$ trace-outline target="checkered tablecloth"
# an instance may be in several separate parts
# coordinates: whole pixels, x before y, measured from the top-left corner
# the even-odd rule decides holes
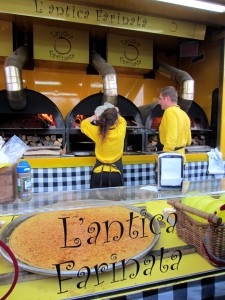
[[[197,280],[181,283],[176,284],[156,289],[149,290],[142,292],[135,293],[125,296],[120,297],[116,297],[117,300],[225,300],[225,275],[220,276],[216,276],[208,277]]]
[[[216,276],[208,277],[196,280],[191,280],[187,282],[181,283],[177,283],[171,284],[167,286],[159,288],[153,288],[138,292],[137,290],[135,293],[135,286],[130,288],[134,290],[132,293],[128,291],[124,291],[124,294],[128,294],[125,296],[120,296],[112,295],[105,299],[110,300],[114,299],[119,300],[225,300],[225,275],[220,276]],[[97,297],[89,296],[84,299],[100,299]]]
[[[90,185],[90,179],[92,167],[90,165],[86,167],[55,168],[38,168],[32,169],[32,187],[33,193],[45,192],[79,190],[89,189]],[[155,164],[134,164],[132,165],[124,165],[123,169],[124,171],[124,182],[125,186],[134,186],[150,184],[155,184],[156,175],[155,170]],[[209,175],[207,172],[208,162],[192,162],[186,164],[184,172],[184,180],[191,181],[198,181],[202,180],[213,179],[215,175]]]
[[[90,178],[92,167],[72,167],[68,168],[36,168],[32,169],[32,186],[33,198],[38,194],[42,194],[38,201],[23,202],[19,201],[12,203],[0,205],[0,212],[16,212],[22,209],[26,214],[36,210],[40,211],[41,208],[45,209],[48,205],[53,205],[59,202],[66,202],[74,200],[75,194],[73,193],[67,193],[65,198],[64,192],[76,192],[76,197],[80,199],[86,198],[85,191],[88,191],[90,186]],[[214,175],[207,174],[208,162],[193,162],[186,164],[184,172],[184,181],[192,182],[192,190],[201,191],[205,193],[220,190],[221,181],[215,179]],[[133,165],[124,165],[124,175],[125,187],[138,187],[148,185],[155,185],[156,181],[155,164],[135,164]],[[135,200],[132,189],[127,189],[125,197]],[[141,196],[150,199],[148,191],[145,196],[143,190]],[[83,192],[79,195],[79,191]],[[127,195],[130,191],[131,195]],[[107,194],[103,196],[107,198]]]
[[[149,284],[149,288],[145,287],[146,288],[132,286],[128,289],[124,290],[123,292],[119,291],[113,292],[106,292],[100,295],[94,295],[84,296],[80,299],[87,300],[101,299],[112,300],[114,299],[119,300],[225,300],[225,275],[219,275],[207,277],[199,279],[195,279],[193,278],[185,282],[176,282],[168,284],[165,283],[163,287],[151,287],[151,283]],[[120,296],[122,292],[125,296]]]

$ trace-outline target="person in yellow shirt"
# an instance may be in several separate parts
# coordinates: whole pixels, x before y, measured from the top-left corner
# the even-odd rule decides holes
[[[123,175],[122,154],[123,156],[124,143],[126,132],[126,121],[119,113],[119,109],[114,106],[111,107],[105,106],[102,111],[102,105],[100,114],[97,114],[98,110],[97,108],[94,115],[82,121],[80,127],[82,132],[95,142],[95,151],[96,161],[95,165],[92,170],[90,188],[96,188],[111,187],[120,186],[124,185]]]
[[[162,145],[162,152],[176,152],[184,155],[184,164],[186,163],[185,152],[185,146],[190,145],[192,141],[191,132],[191,126],[190,119],[186,112],[181,109],[177,103],[178,101],[178,95],[176,89],[172,86],[167,86],[160,90],[159,104],[161,105],[161,109],[165,111],[164,112],[159,128],[159,134],[160,142]]]

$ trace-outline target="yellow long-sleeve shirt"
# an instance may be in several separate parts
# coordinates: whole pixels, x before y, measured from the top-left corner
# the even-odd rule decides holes
[[[159,129],[160,142],[163,144],[163,152],[174,152],[176,148],[180,147],[184,147],[191,144],[191,126],[189,116],[177,105],[175,105],[170,107],[165,110],[163,116]],[[184,148],[180,149],[175,152],[185,154]]]
[[[92,140],[95,142],[95,152],[96,158],[100,161],[104,163],[108,163],[110,164],[115,162],[121,158],[123,154],[125,134],[126,134],[126,128],[127,122],[123,117],[119,115],[118,118],[118,123],[114,126],[112,126],[105,141],[103,143],[99,134],[99,127],[94,125],[87,119],[83,120],[80,127],[82,132],[88,136]]]

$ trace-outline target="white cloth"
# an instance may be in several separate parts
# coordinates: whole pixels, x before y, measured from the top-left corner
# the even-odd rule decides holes
[[[209,152],[207,152],[208,156],[208,174],[220,175],[224,174],[224,162],[222,157],[222,153],[217,149],[219,148],[214,148],[216,149],[213,149]]]
[[[99,106],[95,109],[94,113],[99,116],[102,115],[102,114],[105,110],[109,108],[113,108],[114,106],[114,105],[108,102],[105,102],[103,105]]]
[[[1,136],[0,137],[0,150],[2,148],[5,143],[5,142]]]

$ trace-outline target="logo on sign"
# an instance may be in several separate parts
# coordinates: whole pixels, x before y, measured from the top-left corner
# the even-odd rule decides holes
[[[123,54],[120,58],[120,60],[121,64],[127,67],[136,67],[140,65],[141,64],[141,60],[139,51],[140,47],[140,42],[135,39],[123,39],[125,40],[121,40],[121,42],[124,48],[123,49]]]
[[[72,34],[65,30],[61,31],[60,30],[58,31],[51,31],[50,33],[53,38],[53,48],[49,50],[49,54],[52,59],[59,61],[69,61],[73,60],[75,56],[73,52],[72,45],[73,38],[74,38]]]

